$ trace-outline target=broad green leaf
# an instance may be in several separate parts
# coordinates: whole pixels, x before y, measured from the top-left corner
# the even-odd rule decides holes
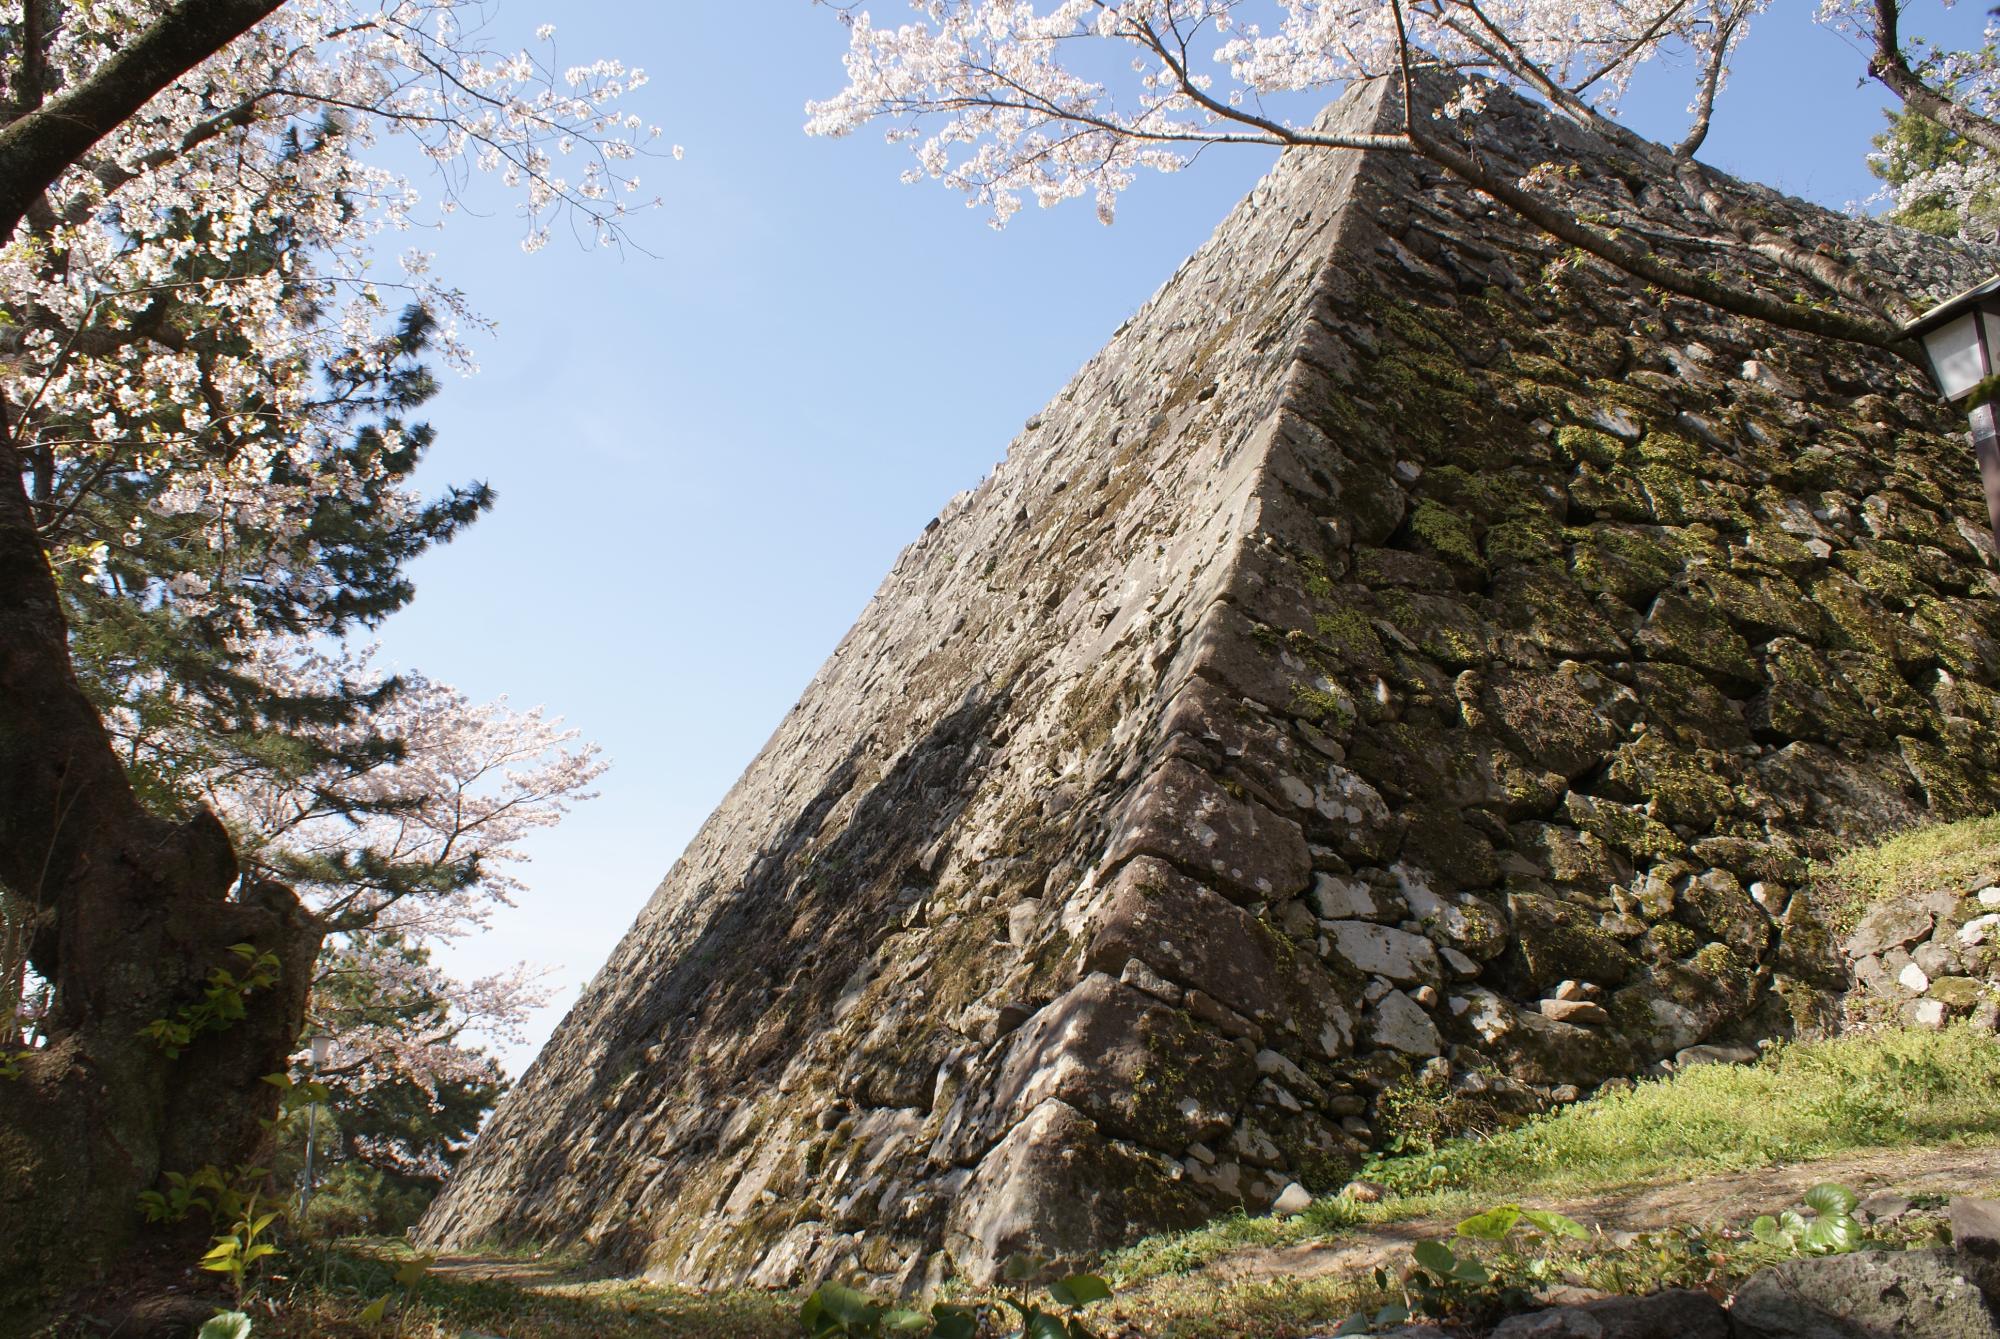
[[[243,1261],[246,1266],[258,1260],[277,1253],[279,1248],[268,1243],[257,1243],[248,1248],[243,1254]]]
[[[1457,1264],[1457,1256],[1442,1243],[1434,1240],[1426,1240],[1417,1243],[1413,1249],[1413,1255],[1416,1263],[1428,1271],[1441,1276],[1449,1274]]]
[[[1060,1305],[1070,1308],[1077,1308],[1092,1302],[1109,1299],[1113,1296],[1113,1291],[1107,1282],[1099,1276],[1086,1274],[1075,1274],[1050,1285],[1048,1290],[1052,1298]]]
[[[931,1339],[975,1339],[978,1328],[978,1312],[971,1308],[940,1303],[933,1306],[934,1327]]]
[[[1003,1266],[1003,1277],[1010,1282],[1030,1281],[1041,1275],[1048,1263],[1042,1258],[1016,1252],[1007,1258]]]
[[[874,1324],[885,1310],[857,1290],[830,1282],[821,1285],[814,1295],[821,1303],[823,1314],[844,1326]]]
[[[929,1328],[930,1318],[920,1311],[908,1309],[892,1309],[882,1316],[882,1326],[885,1332],[913,1334],[926,1332]]]
[[[1462,1221],[1456,1227],[1457,1234],[1471,1239],[1496,1242],[1503,1240],[1523,1216],[1522,1210],[1517,1205],[1501,1205]]]
[[[390,1297],[385,1294],[367,1305],[359,1315],[360,1324],[373,1326],[380,1323],[385,1316]]]
[[[240,1249],[239,1242],[233,1237],[228,1237],[220,1240],[207,1251],[202,1258],[203,1261],[230,1259],[234,1257]]]
[[[1027,1315],[1022,1339],[1070,1339],[1062,1320],[1055,1315],[1037,1308],[1031,1308]]]
[[[1374,1323],[1379,1326],[1394,1325],[1406,1323],[1410,1318],[1409,1308],[1400,1303],[1390,1303],[1379,1310],[1374,1318]]]
[[[246,1314],[239,1311],[220,1313],[206,1321],[198,1332],[197,1339],[248,1339],[252,1329],[251,1318]]]
[[[1588,1232],[1581,1224],[1557,1212],[1527,1209],[1521,1211],[1520,1217],[1548,1236],[1554,1237],[1558,1236],[1579,1239],[1587,1238]]]
[[[1860,1243],[1859,1225],[1854,1219],[1844,1214],[1825,1214],[1816,1219],[1804,1233],[1801,1242],[1804,1248],[1819,1253],[1841,1253],[1855,1249]]]
[[[1859,1203],[1858,1197],[1848,1188],[1833,1182],[1824,1182],[1814,1186],[1804,1194],[1804,1203],[1820,1215],[1849,1215]]]
[[[1333,1339],[1346,1339],[1351,1336],[1369,1333],[1371,1326],[1369,1319],[1365,1314],[1357,1313],[1350,1316],[1333,1331]]]
[[[1751,1233],[1755,1240],[1766,1245],[1784,1245],[1784,1238],[1779,1230],[1777,1220],[1770,1214],[1758,1216],[1751,1224]]]
[[[1780,1230],[1788,1236],[1797,1237],[1807,1229],[1807,1223],[1803,1216],[1793,1210],[1788,1209],[1780,1212],[1778,1219]]]
[[[1488,1270],[1477,1260],[1466,1258],[1458,1260],[1450,1273],[1452,1280],[1474,1284],[1483,1284],[1490,1281],[1491,1276]]]
[[[267,1213],[259,1217],[250,1229],[250,1235],[254,1237],[265,1231],[273,1221],[282,1216],[282,1210]]]
[[[394,1271],[393,1278],[398,1285],[405,1288],[412,1288],[424,1278],[437,1259],[435,1253],[426,1253],[408,1260]]]

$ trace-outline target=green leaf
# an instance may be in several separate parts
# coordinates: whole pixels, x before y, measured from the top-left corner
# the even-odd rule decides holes
[[[1002,1274],[1004,1279],[1011,1282],[1031,1281],[1042,1274],[1047,1264],[1045,1259],[1021,1253],[1016,1253],[1009,1256],[1004,1263]]]
[[[1470,1239],[1497,1242],[1503,1240],[1523,1216],[1523,1211],[1517,1205],[1500,1205],[1462,1221],[1456,1227],[1457,1234]]]
[[[1588,1231],[1579,1223],[1558,1212],[1527,1209],[1521,1211],[1520,1217],[1546,1235],[1553,1237],[1564,1237],[1583,1239],[1588,1237]]]
[[[236,1311],[220,1313],[204,1323],[198,1333],[197,1339],[248,1339],[252,1329],[251,1318],[245,1313]]]
[[[1751,1232],[1754,1239],[1763,1244],[1776,1246],[1786,1244],[1783,1236],[1778,1227],[1777,1220],[1770,1214],[1758,1216],[1751,1224]]]
[[[975,1339],[978,1328],[978,1312],[971,1308],[940,1303],[933,1306],[932,1313],[934,1324],[932,1339]]]
[[[1432,1240],[1418,1242],[1413,1249],[1413,1255],[1417,1264],[1430,1272],[1441,1276],[1448,1275],[1458,1264],[1457,1256],[1441,1242]]]
[[[1842,1253],[1853,1250],[1860,1244],[1860,1227],[1856,1220],[1845,1214],[1824,1214],[1816,1219],[1804,1233],[1800,1243],[1804,1249],[1817,1253]]]
[[[830,1282],[821,1285],[813,1296],[821,1301],[822,1313],[842,1326],[874,1325],[885,1309],[857,1290]]]
[[[258,1260],[277,1253],[279,1248],[268,1243],[258,1243],[249,1247],[243,1254],[243,1262],[246,1266]]]
[[[360,1314],[359,1319],[360,1324],[371,1326],[378,1324],[383,1320],[391,1297],[385,1294],[367,1305]]]
[[[1787,1237],[1795,1238],[1802,1234],[1808,1226],[1804,1217],[1792,1209],[1779,1212],[1778,1219],[1780,1229]]]
[[[1374,1323],[1379,1326],[1396,1325],[1405,1323],[1411,1318],[1409,1308],[1400,1303],[1390,1303],[1379,1310],[1374,1318]]]
[[[1490,1281],[1491,1276],[1488,1270],[1477,1260],[1467,1258],[1459,1260],[1450,1272],[1450,1278],[1456,1281],[1474,1284],[1483,1284]]]
[[[415,1287],[425,1276],[436,1261],[436,1253],[424,1253],[405,1262],[394,1271],[393,1278],[398,1285],[407,1289]]]
[[[1824,1182],[1811,1187],[1804,1196],[1804,1203],[1820,1215],[1848,1215],[1857,1207],[1859,1200],[1855,1193],[1843,1186],[1832,1182]]]
[[[1344,1320],[1333,1332],[1333,1339],[1346,1339],[1351,1336],[1369,1333],[1371,1326],[1370,1320],[1365,1314],[1357,1313]]]
[[[1077,1308],[1092,1302],[1106,1300],[1113,1296],[1113,1290],[1102,1277],[1088,1274],[1075,1274],[1050,1285],[1048,1289],[1051,1296],[1059,1305],[1069,1308]]]
[[[894,1333],[921,1333],[929,1330],[930,1318],[920,1311],[908,1309],[892,1309],[882,1316],[882,1327],[885,1332]]]
[[[1022,1339],[1070,1339],[1062,1320],[1058,1317],[1039,1308],[1031,1308],[1026,1317]]]

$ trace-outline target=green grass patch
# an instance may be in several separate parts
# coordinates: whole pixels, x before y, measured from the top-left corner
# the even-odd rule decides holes
[[[1880,901],[1938,891],[1968,892],[1983,882],[2000,882],[2000,814],[1921,827],[1881,843],[1849,852],[1819,871],[1817,897],[1830,924],[1839,933],[1846,933],[1868,906]]]
[[[1704,1065],[1593,1098],[1492,1135],[1443,1141],[1432,1150],[1375,1160],[1361,1174],[1388,1187],[1392,1194],[1374,1205],[1328,1198],[1293,1219],[1232,1217],[1193,1231],[1150,1238],[1109,1257],[1106,1270],[1130,1284],[1186,1273],[1245,1247],[1280,1246],[1335,1236],[1357,1224],[1435,1217],[1449,1223],[1502,1201],[1541,1202],[1875,1148],[1986,1142],[2000,1138],[2000,1041],[1963,1026],[1940,1032],[1895,1031],[1774,1047],[1754,1066]]]
[[[790,1339],[797,1334],[798,1297],[741,1289],[705,1293],[626,1279],[594,1277],[574,1258],[481,1253],[498,1267],[499,1277],[475,1278],[444,1270],[432,1271],[407,1293],[393,1278],[395,1268],[412,1257],[406,1242],[349,1240],[336,1245],[296,1250],[282,1281],[274,1280],[251,1306],[257,1339],[362,1339],[452,1339],[459,1336],[532,1336],[537,1339]],[[370,1302],[385,1295],[397,1299],[381,1323],[366,1325],[361,1315]]]
[[[1958,1142],[2000,1136],[2000,1044],[1990,1035],[1962,1027],[1939,1032],[1895,1031],[1773,1047],[1753,1066],[1704,1065],[1568,1107],[1486,1138],[1445,1142],[1432,1152],[1380,1160],[1367,1174],[1403,1195],[1452,1190],[1488,1195],[1590,1193],[1610,1187],[1822,1157],[1858,1149]]]

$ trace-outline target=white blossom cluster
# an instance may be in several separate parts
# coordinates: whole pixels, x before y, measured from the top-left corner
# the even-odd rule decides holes
[[[1115,199],[1141,167],[1172,171],[1210,144],[1233,142],[1365,147],[1380,145],[1328,136],[1266,108],[1265,98],[1314,91],[1330,93],[1352,80],[1396,73],[1405,61],[1483,74],[1546,101],[1570,99],[1610,114],[1638,65],[1663,53],[1681,57],[1695,74],[1690,110],[1704,116],[1714,87],[1703,88],[1708,70],[1724,81],[1731,52],[1769,0],[909,0],[912,21],[889,27],[857,4],[818,0],[834,10],[849,29],[845,89],[807,106],[808,132],[840,136],[871,122],[887,122],[890,140],[910,142],[917,161],[905,179],[936,178],[1003,223],[1030,197],[1044,206],[1090,193],[1107,222]],[[1463,101],[1432,113],[1447,118],[1478,108]],[[1828,0],[1837,5],[1864,5],[1873,0]]]
[[[335,449],[344,429],[321,372],[381,348],[400,309],[422,303],[441,319],[440,347],[451,362],[471,365],[460,331],[477,319],[418,248],[388,259],[390,237],[442,221],[475,175],[489,174],[515,193],[530,251],[546,242],[552,220],[565,216],[614,244],[639,200],[631,164],[652,132],[619,104],[645,77],[614,60],[558,68],[551,28],[533,53],[485,47],[486,7],[468,0],[294,0],[148,103],[68,170],[12,238],[0,239],[0,391],[22,456],[42,462],[44,513],[60,520],[58,563],[88,559],[99,545],[132,544],[157,519],[198,517],[218,554],[245,528],[283,535],[301,523],[311,497],[360,491]],[[159,0],[106,0],[68,7],[46,47],[57,89],[84,78],[167,6]],[[248,584],[302,575],[256,570],[261,551],[155,594],[208,616],[227,615]],[[158,494],[150,510],[92,528],[91,488],[127,472],[146,475]],[[368,157],[384,136],[408,136],[433,163],[442,198],[426,211],[415,182]],[[26,73],[21,51],[0,51],[0,103],[13,100]],[[20,32],[23,0],[0,0],[0,28]]]

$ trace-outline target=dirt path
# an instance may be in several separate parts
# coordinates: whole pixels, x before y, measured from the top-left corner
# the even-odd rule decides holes
[[[1813,1161],[1736,1172],[1711,1173],[1687,1182],[1646,1185],[1565,1201],[1534,1200],[1534,1207],[1553,1208],[1587,1225],[1611,1231],[1647,1231],[1679,1223],[1743,1223],[1759,1214],[1796,1203],[1807,1189],[1820,1182],[1835,1181],[1863,1196],[1887,1189],[1903,1194],[2000,1194],[2000,1144],[1978,1147],[1874,1150]],[[1367,1271],[1379,1264],[1402,1264],[1415,1241],[1449,1235],[1451,1223],[1433,1219],[1415,1219],[1406,1222],[1356,1226],[1327,1241],[1237,1251],[1208,1263],[1203,1272],[1228,1281],[1285,1276],[1308,1278],[1335,1273]]]
[[[440,1255],[429,1271],[432,1276],[460,1282],[499,1282],[523,1289],[599,1281],[608,1275],[568,1260],[476,1253]]]

